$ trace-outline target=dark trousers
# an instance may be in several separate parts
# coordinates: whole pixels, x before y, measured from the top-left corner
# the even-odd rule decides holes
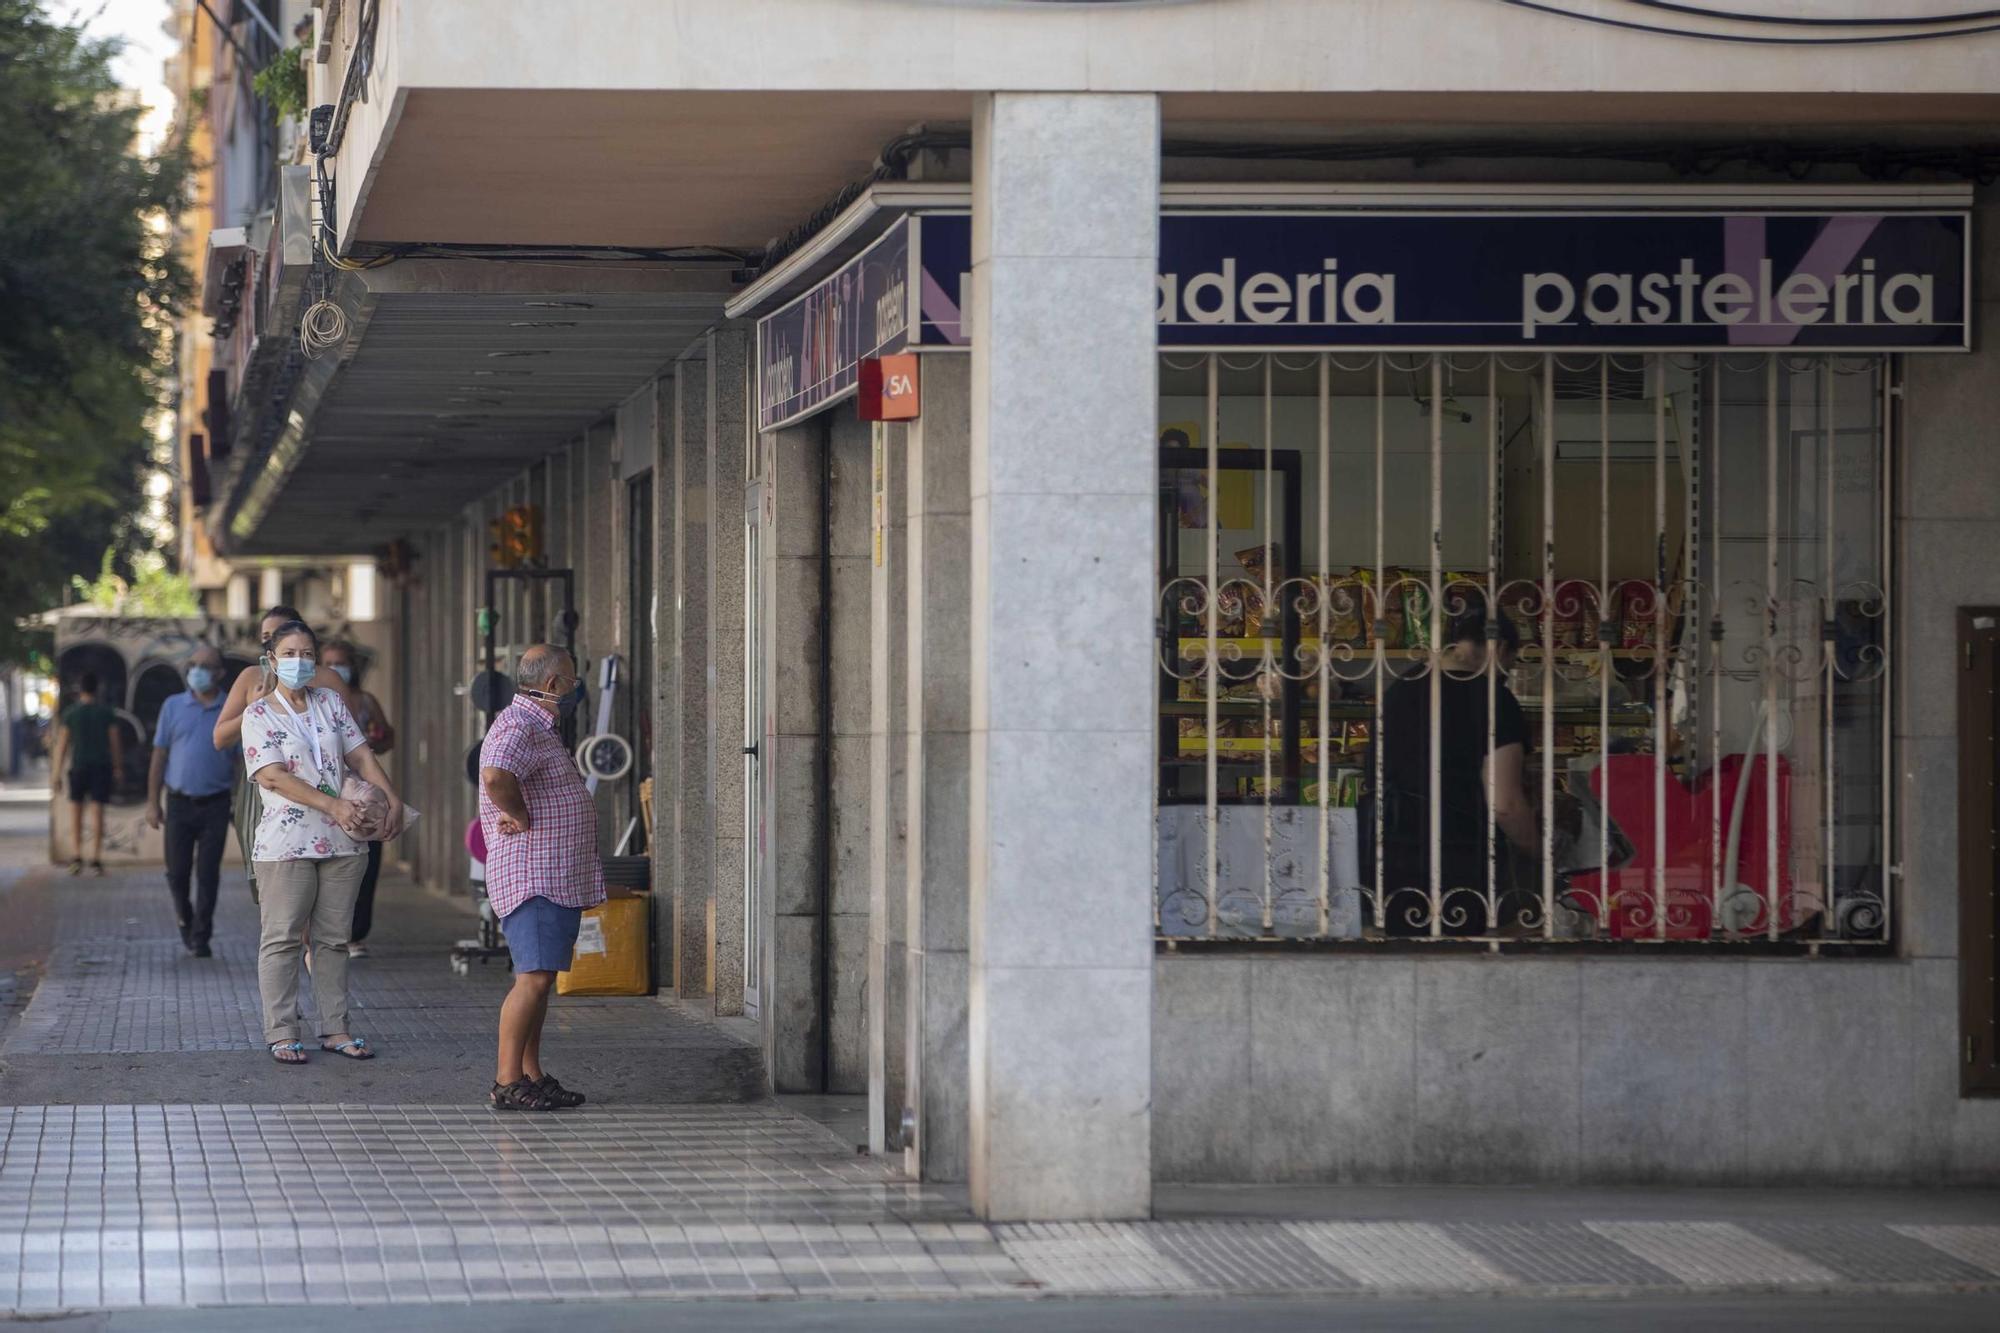
[[[231,803],[228,791],[207,798],[193,798],[169,791],[166,797],[164,832],[167,878],[185,943],[192,948],[210,943],[218,891],[220,864],[230,825]],[[191,878],[196,888],[191,902]]]
[[[360,942],[366,939],[371,929],[373,904],[382,861],[382,842],[372,841],[367,844],[367,864],[359,889],[353,916],[350,942]]]

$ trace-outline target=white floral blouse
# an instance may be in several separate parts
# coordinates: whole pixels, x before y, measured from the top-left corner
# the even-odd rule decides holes
[[[294,777],[329,794],[339,794],[346,771],[345,756],[367,742],[344,703],[332,690],[308,687],[306,710],[297,712],[275,692],[251,704],[244,713],[242,740],[246,770],[252,777],[263,768],[280,763]],[[262,793],[262,811],[253,848],[253,859],[258,862],[316,859],[365,854],[366,848],[322,812],[266,789]]]

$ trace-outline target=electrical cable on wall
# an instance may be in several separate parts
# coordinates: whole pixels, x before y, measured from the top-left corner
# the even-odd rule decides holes
[[[344,310],[333,300],[323,298],[310,305],[301,316],[299,339],[302,350],[308,358],[316,358],[327,351],[338,347],[346,341],[349,330],[349,320]]]
[[[1675,26],[1665,21],[1649,22],[1575,9],[1560,0],[1497,0],[1502,4],[1520,9],[1626,31],[1704,41],[1771,46],[1828,46],[1885,45],[1939,40],[2000,32],[2000,22],[1978,21],[1994,16],[1971,11],[1967,17],[1927,17],[1896,19],[1823,19],[1795,22],[1772,16],[1737,13],[1663,0],[1626,0],[1637,7],[1710,20],[1769,25],[1782,29],[1771,34],[1714,31]],[[1892,24],[1902,28],[1923,30],[1898,32],[1866,31]],[[1827,35],[1804,35],[1805,27]],[[1842,28],[1864,31],[1842,33]],[[1794,32],[1781,31],[1789,25]]]

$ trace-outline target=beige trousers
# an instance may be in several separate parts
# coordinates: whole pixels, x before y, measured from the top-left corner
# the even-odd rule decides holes
[[[321,1036],[348,1031],[348,947],[355,905],[368,860],[365,854],[313,860],[255,862],[261,923],[258,974],[267,1043],[299,1041],[301,1024],[299,1001],[302,948],[308,923],[314,955],[311,977]]]

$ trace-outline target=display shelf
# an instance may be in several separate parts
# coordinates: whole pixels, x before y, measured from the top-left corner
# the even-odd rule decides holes
[[[1276,637],[1220,636],[1213,641],[1219,647],[1232,647],[1244,654],[1282,653],[1284,640]],[[1608,650],[1609,656],[1616,661],[1651,661],[1660,655],[1658,647],[1616,647]],[[1209,640],[1204,636],[1183,636],[1178,639],[1178,653],[1184,659],[1196,659],[1206,656]],[[1555,650],[1559,659],[1586,660],[1607,651],[1598,645],[1562,645]],[[1428,650],[1420,648],[1385,648],[1380,654],[1385,661],[1407,661],[1422,660],[1430,655]],[[1376,654],[1372,644],[1336,641],[1329,646],[1351,652],[1351,660],[1372,659]],[[1531,663],[1543,661],[1544,651],[1537,643],[1521,647],[1518,658],[1522,662]],[[1298,645],[1301,652],[1311,652],[1311,637],[1303,635]]]

